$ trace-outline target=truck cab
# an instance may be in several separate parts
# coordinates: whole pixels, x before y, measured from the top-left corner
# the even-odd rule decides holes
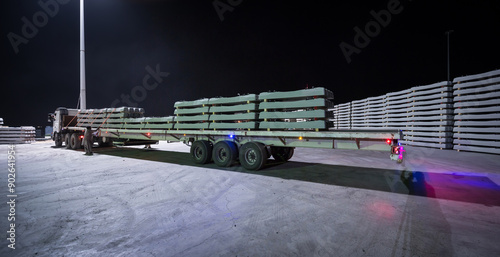
[[[54,112],[48,114],[48,122],[52,122],[53,126],[53,131],[51,135],[52,140],[54,140],[56,147],[60,147],[65,143],[67,148],[71,148],[76,149],[81,145],[81,138],[79,138],[83,135],[83,131],[73,129],[77,124],[77,119],[78,109],[70,109],[63,107],[58,107]],[[80,141],[80,142],[74,142],[73,146],[71,143],[72,138],[71,138],[73,134],[75,134],[74,138]]]

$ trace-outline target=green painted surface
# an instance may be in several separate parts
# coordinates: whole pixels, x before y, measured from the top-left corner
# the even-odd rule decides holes
[[[323,119],[329,117],[327,111],[323,110],[313,110],[311,111],[305,111],[283,112],[260,112],[259,117],[259,119],[288,119],[307,118],[318,118]]]
[[[326,122],[324,121],[308,121],[306,122],[260,122],[259,127],[259,129],[311,129],[324,129],[328,128]]]
[[[206,99],[202,99],[191,101],[179,101],[175,102],[174,107],[177,108],[195,107],[204,106],[202,105],[207,105],[209,100],[208,98],[204,98]]]
[[[258,108],[258,104],[256,103],[251,103],[249,104],[245,104],[230,106],[211,106],[209,111],[212,113],[222,113],[235,112],[239,112],[256,111]]]
[[[208,113],[209,111],[209,107],[207,106],[203,107],[191,108],[179,109],[175,109],[174,114],[184,115],[191,114],[197,114]]]
[[[210,123],[209,128],[212,129],[257,129],[258,122],[242,122],[240,123]]]
[[[330,90],[320,87],[317,88],[300,90],[295,91],[281,92],[264,92],[259,94],[259,100],[270,99],[280,99],[301,98],[317,96],[321,96],[328,99],[332,99],[333,98],[333,94]]]
[[[316,99],[304,100],[293,101],[271,102],[261,102],[259,108],[260,109],[292,109],[311,108],[315,107],[324,108],[328,108],[333,107],[333,105],[330,101],[320,98]]]
[[[228,121],[233,120],[231,121],[246,120],[255,120],[258,118],[258,114],[256,113],[244,113],[240,114],[229,114],[225,115],[221,114],[210,115],[209,121]]]
[[[245,95],[233,97],[229,97],[211,98],[209,100],[209,104],[233,104],[244,103],[249,102],[247,101],[253,102],[257,101],[258,96],[255,94],[248,94],[250,95]]]

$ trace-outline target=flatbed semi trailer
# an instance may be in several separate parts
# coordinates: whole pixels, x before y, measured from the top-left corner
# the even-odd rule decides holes
[[[117,129],[99,129],[98,136],[104,138],[124,140],[147,140],[177,142],[182,142],[191,147],[190,152],[195,163],[203,164],[213,161],[217,166],[228,167],[238,161],[247,170],[258,170],[265,164],[267,159],[272,156],[277,161],[288,161],[293,155],[295,147],[334,149],[373,150],[390,152],[390,159],[402,163],[404,150],[398,142],[402,137],[402,131],[321,131],[317,132],[313,131],[209,131],[175,130],[139,130]]]
[[[128,107],[80,110],[76,109],[59,108],[48,117],[54,125],[52,137],[57,147],[65,144],[67,148],[76,149],[81,148],[81,143],[85,129],[90,127],[95,133],[95,140],[99,146],[140,144],[153,144],[159,141],[182,142],[190,147],[194,162],[204,164],[212,161],[219,166],[226,167],[238,162],[247,170],[259,170],[271,156],[278,161],[287,161],[293,156],[295,147],[388,151],[392,160],[402,162],[404,150],[398,141],[404,138],[400,130],[331,130],[330,120],[333,114],[330,109],[333,105],[330,100],[334,97],[332,92],[323,88],[310,89],[286,92],[265,92],[258,95],[252,94],[234,97],[224,97],[175,102],[175,116],[163,117],[144,117],[144,110],[140,108]]]

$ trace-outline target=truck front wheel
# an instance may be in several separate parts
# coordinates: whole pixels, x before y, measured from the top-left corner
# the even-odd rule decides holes
[[[62,143],[62,139],[61,134],[56,132],[54,135],[54,140],[56,148],[57,147],[61,147],[63,142]]]

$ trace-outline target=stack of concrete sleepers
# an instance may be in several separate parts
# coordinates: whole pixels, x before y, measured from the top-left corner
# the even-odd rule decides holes
[[[452,88],[446,81],[424,86],[419,86],[411,88],[412,93],[411,103],[406,106],[409,124],[404,131],[405,137],[404,143],[410,145],[431,147],[445,149],[452,149],[452,139],[451,134],[453,126],[453,97]]]
[[[168,130],[173,128],[174,120],[174,116],[169,116],[167,117],[153,117],[133,118],[113,119],[110,123],[106,123],[103,127],[108,126],[119,126],[123,129],[146,130],[152,130],[159,129]]]
[[[364,100],[360,100],[352,101],[351,104],[352,109],[351,114],[351,123],[352,129],[357,129],[366,127],[365,122],[365,114],[368,110],[368,101],[369,100],[365,99]]]
[[[243,129],[254,130],[258,128],[258,102],[257,95],[253,94],[246,95],[233,97],[210,98],[208,102],[210,106],[209,110],[210,114],[209,118],[210,122],[209,128],[214,130],[221,129]]]
[[[18,127],[12,127],[0,126],[0,144],[21,144],[30,143],[35,141],[35,128],[30,126]]]
[[[332,113],[327,110],[333,107],[333,103],[329,100],[333,98],[333,93],[326,89],[321,87],[316,88],[285,92],[267,92],[259,94],[259,99],[260,103],[259,108],[261,111],[258,118],[262,120],[259,125],[259,129],[276,130],[325,130],[331,128],[332,124],[329,120]]]
[[[410,89],[401,91],[389,93],[385,95],[385,114],[383,118],[384,127],[389,129],[394,128],[400,129],[404,131],[407,127],[411,127],[410,116],[411,118],[411,99],[413,96],[413,91]]]
[[[335,105],[333,115],[334,115],[335,129],[351,129],[352,127],[351,114],[351,103],[349,102],[350,103],[338,104],[340,105]]]
[[[180,130],[183,129],[209,129],[209,99],[199,99],[201,100],[189,101],[179,101],[174,104],[175,109],[174,114],[176,115],[175,120],[174,129]]]
[[[371,97],[363,100],[357,101],[352,101],[352,129],[370,129],[385,128],[384,120],[386,113],[385,109],[386,103],[386,95],[376,97]]]
[[[453,149],[460,151],[469,151],[500,154],[500,70],[493,71],[476,75],[461,77],[454,79],[454,119],[455,119],[453,132],[454,144]]]
[[[144,109],[140,108],[130,107],[121,107],[117,108],[91,109],[80,111],[77,115],[77,122],[76,126],[81,127],[85,127],[89,126],[94,129],[99,128],[115,128],[119,129],[123,128],[124,123],[124,119],[133,119],[140,118],[144,117]]]

